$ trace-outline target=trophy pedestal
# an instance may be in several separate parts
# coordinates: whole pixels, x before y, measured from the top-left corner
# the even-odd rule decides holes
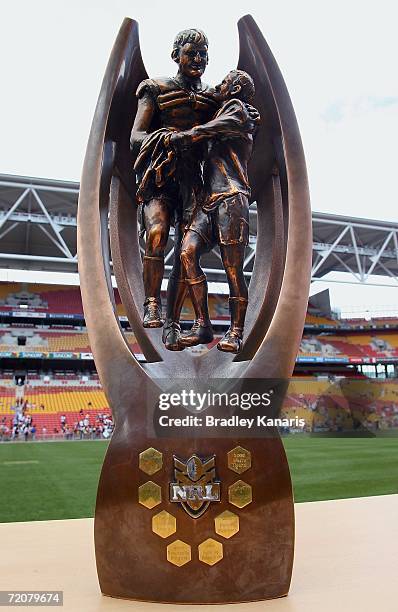
[[[289,589],[293,561],[294,541],[294,512],[289,470],[282,442],[279,438],[261,439],[204,439],[194,440],[146,439],[137,435],[137,428],[134,435],[114,436],[104,462],[99,485],[95,521],[95,540],[97,567],[101,590],[106,595],[144,601],[155,601],[165,603],[227,603],[262,600],[285,596]],[[199,503],[198,512],[205,511],[196,518],[190,515],[194,509],[180,499],[192,490],[194,483],[186,475],[176,484],[175,456],[180,467],[193,455],[197,456],[198,470],[202,468],[199,457],[209,461],[213,467],[198,482],[203,482],[203,495],[207,490],[220,500]],[[172,501],[174,486],[177,501]],[[137,426],[137,410],[133,420]]]

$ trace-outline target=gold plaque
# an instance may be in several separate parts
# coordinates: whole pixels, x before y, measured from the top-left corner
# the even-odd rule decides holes
[[[222,513],[215,518],[215,532],[225,538],[229,539],[239,531],[239,517],[235,514],[227,510]]]
[[[223,544],[211,538],[209,538],[200,544],[198,548],[199,552],[199,560],[211,566],[215,565],[218,562],[223,558]]]
[[[148,475],[152,475],[158,471],[162,468],[162,453],[151,447],[140,453],[139,458],[139,468]]]
[[[180,540],[176,540],[167,546],[167,560],[171,563],[179,567],[180,567],[191,561],[191,546]]]
[[[161,503],[162,498],[160,486],[150,480],[144,484],[140,486],[138,490],[139,494],[138,497],[139,503],[148,508],[151,509]]]
[[[156,534],[163,538],[167,538],[168,537],[176,532],[176,520],[174,516],[163,510],[157,514],[152,517],[152,531]]]
[[[239,474],[244,472],[251,468],[251,452],[247,450],[240,446],[238,446],[228,452],[227,456],[228,458],[228,467],[233,471]]]
[[[246,506],[252,502],[252,487],[248,484],[241,480],[239,480],[229,487],[229,502],[237,507],[242,508]]]

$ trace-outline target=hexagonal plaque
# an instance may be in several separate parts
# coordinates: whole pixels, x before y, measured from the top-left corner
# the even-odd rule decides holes
[[[191,561],[191,546],[180,540],[176,540],[167,546],[167,560],[174,565],[180,567]]]
[[[248,484],[241,480],[239,480],[230,486],[228,491],[229,497],[229,502],[237,507],[242,508],[246,506],[252,502],[252,487]]]
[[[176,518],[164,510],[157,514],[152,517],[152,531],[156,534],[163,538],[167,538],[168,537],[176,532]]]
[[[138,497],[139,503],[146,507],[146,508],[151,509],[161,503],[162,496],[161,495],[161,490],[160,486],[150,480],[139,487],[138,492]]]
[[[223,544],[211,538],[209,538],[200,544],[198,548],[199,554],[199,560],[211,566],[215,565],[218,562],[223,558]]]
[[[251,468],[251,452],[240,446],[235,447],[235,448],[228,452],[227,456],[228,460],[228,467],[233,471],[239,474],[244,472]]]
[[[215,518],[215,532],[220,535],[227,539],[231,538],[234,535],[239,532],[239,517],[234,513],[226,510]]]
[[[162,453],[154,448],[151,447],[140,453],[139,458],[139,468],[148,475],[152,475],[158,471],[162,468]]]

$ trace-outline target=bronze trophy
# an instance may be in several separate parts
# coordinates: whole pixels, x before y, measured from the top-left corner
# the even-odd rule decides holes
[[[252,16],[239,20],[240,52],[238,68],[230,72],[219,86],[211,89],[201,81],[207,62],[208,39],[200,30],[186,30],[176,35],[171,54],[178,67],[176,77],[149,80],[141,57],[137,22],[125,18],[110,56],[92,124],[81,180],[78,214],[79,271],[85,316],[96,366],[115,419],[115,430],[102,467],[95,514],[95,547],[100,588],[105,595],[136,600],[176,603],[227,603],[262,600],[287,595],[290,586],[294,547],[294,514],[291,482],[286,456],[278,433],[253,438],[240,429],[239,434],[199,436],[193,433],[199,414],[178,413],[189,424],[182,435],[159,435],[152,418],[159,406],[165,380],[182,387],[186,381],[210,386],[216,381],[287,380],[292,374],[304,324],[309,289],[312,245],[310,202],[304,154],[292,103],[277,64]],[[201,254],[218,246],[230,288],[230,328],[218,345],[198,357],[188,347],[212,342],[213,336],[207,305],[207,282],[200,265]],[[117,317],[112,286],[109,247],[118,288],[132,328],[147,362],[139,364],[126,342]],[[248,236],[249,203],[257,202],[257,250],[249,290],[241,273]],[[163,320],[160,290],[164,267],[164,251],[172,224],[175,228],[173,269],[168,283],[166,316]],[[188,294],[196,311],[193,328],[185,334],[180,331],[180,311]],[[139,229],[145,234],[145,255],[142,262],[139,245]]]

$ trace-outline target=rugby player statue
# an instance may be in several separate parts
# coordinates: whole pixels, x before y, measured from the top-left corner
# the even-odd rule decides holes
[[[146,79],[137,87],[138,107],[131,138],[132,149],[139,151],[135,165],[143,231],[146,235],[143,276],[145,294],[143,327],[154,328],[162,326],[161,287],[164,271],[164,255],[171,223],[175,226],[174,243],[174,265],[168,281],[166,321],[162,336],[166,349],[175,350],[211,342],[213,338],[207,303],[207,281],[199,262],[202,254],[218,245],[231,290],[230,298],[231,328],[217,346],[219,350],[237,353],[241,349],[248,292],[243,273],[244,254],[249,234],[249,203],[250,191],[247,168],[252,149],[254,132],[259,121],[258,112],[249,104],[254,96],[254,85],[250,76],[242,71],[233,71],[212,91],[199,80],[207,64],[208,40],[202,31],[191,29],[179,33],[174,40],[172,57],[178,64],[178,72],[175,78]],[[191,332],[181,338],[179,320],[187,284],[196,316]],[[217,109],[215,116],[208,122],[213,109]],[[185,247],[181,253],[182,240]]]
[[[239,19],[240,52],[237,70],[230,71],[219,86],[209,87],[201,81],[209,58],[207,36],[198,29],[185,30],[176,35],[171,52],[178,74],[167,78],[149,78],[141,56],[137,22],[125,18],[109,59],[92,124],[81,180],[78,211],[78,255],[84,313],[96,367],[115,420],[115,429],[106,454],[99,483],[95,516],[95,551],[100,588],[104,595],[142,601],[196,604],[256,601],[287,595],[291,579],[294,548],[294,508],[289,468],[281,439],[275,426],[253,434],[244,424],[255,422],[254,396],[268,400],[262,405],[261,420],[275,405],[272,392],[292,376],[307,309],[312,254],[311,215],[306,167],[299,129],[287,88],[273,55],[251,15]],[[219,343],[200,355],[185,349],[214,340],[207,303],[207,282],[201,266],[201,256],[212,248],[219,248],[228,284],[231,326]],[[182,403],[175,409],[176,398],[230,396],[242,397],[241,389],[245,389],[245,401],[226,415],[209,400],[202,410]],[[244,251],[248,241],[250,203],[257,212],[257,245],[249,288],[243,276]],[[140,351],[134,354],[120,324],[114,295],[112,273]],[[174,226],[174,258],[167,288],[165,320],[162,313],[161,293],[165,267],[165,247]],[[181,333],[180,310],[188,293],[196,312],[192,330]],[[229,418],[213,420],[239,424],[240,430],[228,425],[222,430],[199,429],[206,414]],[[181,428],[164,431],[162,423],[171,421]],[[164,397],[170,398],[170,405],[159,406]]]
[[[132,150],[139,154],[135,163],[138,187],[137,195],[141,205],[142,228],[145,233],[145,254],[143,260],[143,277],[145,296],[143,320],[144,327],[155,328],[162,326],[161,285],[164,273],[164,256],[171,224],[175,227],[174,242],[174,265],[168,281],[166,322],[163,332],[163,341],[169,350],[179,350],[179,339],[180,333],[179,318],[186,291],[186,285],[181,274],[180,251],[184,228],[202,195],[201,153],[198,148],[185,151],[183,156],[176,154],[171,145],[173,134],[189,129],[210,119],[219,107],[208,86],[202,84],[201,79],[208,62],[208,42],[204,32],[193,29],[180,32],[175,39],[171,56],[178,65],[178,73],[174,78],[146,79],[137,88],[138,106],[131,137]]]
[[[254,99],[255,90],[252,78],[245,71],[235,70],[230,72],[215,90],[222,106],[211,121],[171,136],[171,144],[184,153],[203,141],[207,146],[203,167],[204,182],[202,200],[196,203],[191,219],[187,223],[180,256],[183,266],[183,275],[188,286],[196,317],[191,331],[180,338],[180,343],[183,347],[212,342],[213,336],[208,309],[206,276],[200,266],[200,256],[215,246],[219,247],[230,290],[229,304],[231,325],[224,337],[217,343],[217,348],[222,351],[237,353],[241,350],[245,317],[248,301],[248,291],[243,272],[245,249],[249,239],[249,206],[250,188],[248,176],[248,163],[253,149],[253,137],[260,120],[258,113],[250,103]]]

